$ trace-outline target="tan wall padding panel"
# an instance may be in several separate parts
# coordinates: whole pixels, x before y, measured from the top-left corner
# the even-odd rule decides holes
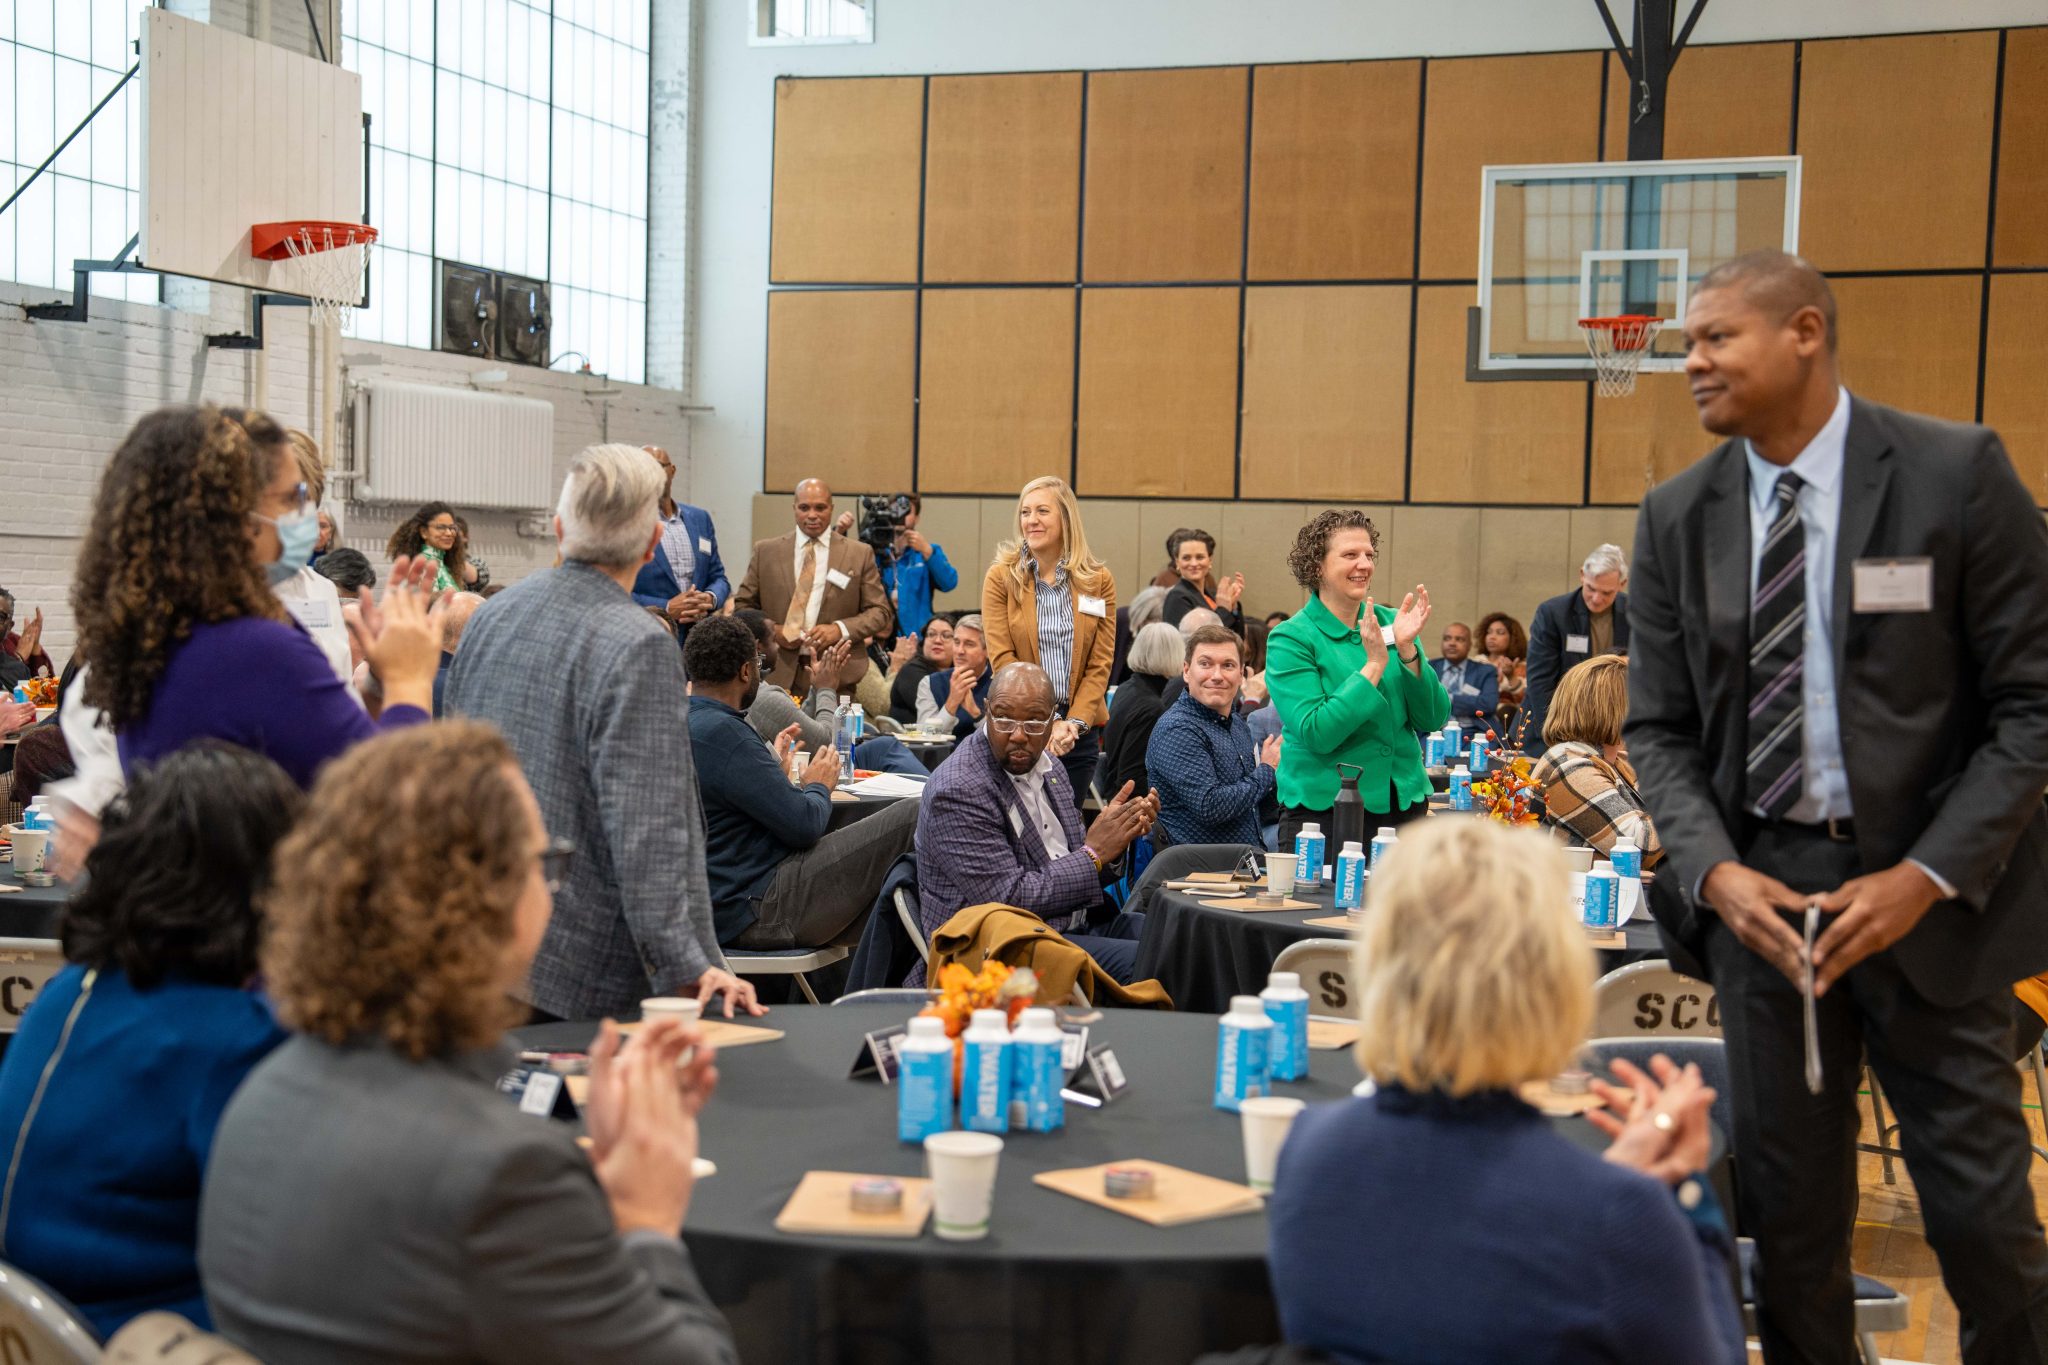
[[[922,77],[777,80],[776,91],[770,278],[775,283],[910,283],[917,279],[924,88]]]
[[[1795,47],[1791,43],[1688,46],[1672,70],[1667,98],[1663,156],[1668,159],[1787,155],[1791,150]],[[1604,159],[1627,160],[1627,134],[1634,107],[1628,78],[1617,57],[1608,61],[1607,121]]]
[[[1804,161],[1800,242],[1803,253],[1822,271],[1978,267],[1984,259],[1998,34],[1970,32],[1809,42],[1803,48],[1798,147]]]
[[[1248,70],[1244,66],[1094,73],[1088,79],[1084,270],[1086,279],[1100,281],[1157,281],[1238,279],[1241,271]]]
[[[1582,52],[1430,61],[1428,66],[1422,185],[1421,267],[1425,278],[1473,278],[1477,273],[1481,170],[1484,165],[1588,161],[1598,159],[1601,53]]]
[[[1410,289],[1405,286],[1287,286],[1250,289],[1246,297],[1241,488],[1246,496],[1400,499],[1404,487]]]
[[[2008,35],[2005,63],[1994,262],[2004,266],[2048,266],[2048,27],[2011,30]]]
[[[1419,60],[1260,67],[1254,74],[1248,272],[1256,280],[1382,279],[1408,276],[1413,262],[1415,190],[1421,72]]]
[[[782,291],[770,295],[766,427],[765,484],[769,490],[788,491],[804,478],[821,477],[837,490],[901,489],[910,487],[914,397],[916,293],[906,290],[884,291]]]
[[[1087,496],[1232,497],[1238,350],[1238,289],[1209,287],[1086,291],[1082,305],[1078,447],[1078,489]]]
[[[1640,376],[1634,394],[1614,399],[1594,399],[1590,499],[1594,503],[1638,503],[1649,487],[1677,475],[1720,441],[1701,427],[1685,374],[1660,372]]]
[[[2043,331],[2042,320],[2048,313],[2048,275],[1996,276],[1992,284],[1985,385],[1984,422],[1998,431],[2021,477],[2033,491],[2037,503],[2048,505],[2048,381],[2048,332]]]
[[[1074,292],[1070,289],[927,290],[923,297],[922,375],[919,403],[919,491],[962,493],[1013,493],[1030,479],[1049,472],[1065,475],[1070,466],[1074,356]]]
[[[1472,301],[1468,286],[1422,287],[1418,303],[1415,357],[1413,440],[1409,497],[1418,502],[1580,504],[1583,495],[1586,385],[1581,382],[1518,381],[1471,383],[1465,379],[1466,309]]]
[[[1079,220],[1082,77],[1079,72],[934,78],[931,82],[927,144],[925,228],[925,280],[941,282],[1073,281]]]
[[[1888,405],[1959,421],[1974,420],[1982,288],[1979,277],[1939,276],[1832,280],[1840,317],[1840,365],[1843,382],[1851,391]]]

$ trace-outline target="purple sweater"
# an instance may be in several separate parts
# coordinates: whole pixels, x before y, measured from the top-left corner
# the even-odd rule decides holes
[[[426,722],[428,713],[414,706],[387,707],[380,722],[371,721],[302,627],[260,618],[239,618],[194,626],[188,639],[173,649],[144,718],[119,732],[118,747],[124,772],[155,761],[196,740],[211,738],[234,743],[270,758],[302,787],[310,788],[322,764],[379,731]]]

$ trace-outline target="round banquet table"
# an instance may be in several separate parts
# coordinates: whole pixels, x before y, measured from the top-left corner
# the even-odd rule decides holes
[[[910,750],[928,770],[933,770],[949,756],[957,741],[950,735],[928,735],[904,731],[896,734],[896,738]]]
[[[828,831],[837,830],[883,811],[903,800],[917,800],[912,797],[862,795],[849,792],[842,794],[835,791],[828,823]]]
[[[1152,894],[1138,945],[1137,978],[1158,978],[1180,1011],[1210,1015],[1225,1013],[1232,995],[1256,994],[1264,988],[1276,957],[1290,944],[1313,937],[1345,938],[1347,928],[1307,924],[1306,920],[1336,916],[1333,889],[1327,879],[1312,890],[1297,888],[1291,898],[1313,903],[1311,910],[1248,911],[1212,908],[1200,903],[1202,894],[1158,888]],[[1598,950],[1602,973],[1631,962],[1664,955],[1653,921],[1640,912],[1623,926],[1624,948]]]
[[[0,885],[15,888],[12,892],[0,893],[0,938],[55,940],[61,911],[72,890],[72,883],[60,881],[49,887],[25,886],[7,863],[0,861]]]
[[[783,1039],[726,1050],[719,1058],[720,1086],[702,1118],[701,1152],[720,1168],[695,1188],[684,1233],[696,1270],[735,1333],[741,1360],[829,1365],[948,1362],[976,1365],[1183,1365],[1204,1352],[1279,1341],[1281,1333],[1266,1271],[1267,1216],[1261,1211],[1164,1230],[1032,1184],[1034,1173],[1125,1159],[1149,1158],[1237,1182],[1245,1176],[1238,1117],[1211,1107],[1215,1021],[1170,1012],[1108,1011],[1092,1021],[1089,1043],[1113,1046],[1131,1086],[1112,1106],[1092,1110],[1070,1102],[1063,1133],[1005,1135],[989,1237],[976,1242],[837,1238],[779,1233],[772,1223],[804,1173],[815,1169],[898,1176],[923,1175],[921,1150],[895,1139],[895,1090],[872,1079],[848,1080],[865,1032],[905,1021],[907,1006],[858,1004],[835,1007],[786,1006],[755,1022],[787,1031]],[[1313,1051],[1309,1079],[1278,1084],[1275,1092],[1316,1102],[1343,1099],[1359,1077],[1349,1049]],[[523,1028],[514,1034],[524,1047],[559,1050],[587,1047],[594,1025],[570,1022]],[[1557,1129],[1597,1151],[1606,1141],[1588,1122],[1554,1119]]]

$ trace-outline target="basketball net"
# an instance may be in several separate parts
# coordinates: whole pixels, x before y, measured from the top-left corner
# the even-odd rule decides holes
[[[1607,398],[1625,396],[1634,392],[1641,363],[1649,353],[1664,321],[1650,316],[1627,315],[1612,317],[1580,319],[1580,323],[1589,353],[1594,363],[1598,397]]]
[[[289,259],[301,265],[300,275],[316,322],[349,325],[363,295],[369,245],[377,239],[377,229],[366,224],[315,220],[301,220],[254,225],[251,235],[251,251],[257,258],[274,261]]]

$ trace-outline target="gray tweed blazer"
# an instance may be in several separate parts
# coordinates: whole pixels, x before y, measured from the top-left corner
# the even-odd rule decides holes
[[[587,1019],[634,1008],[643,996],[674,993],[723,961],[714,933],[704,859],[704,824],[688,738],[685,674],[674,641],[624,589],[593,567],[573,563],[526,578],[479,608],[464,633],[445,688],[446,712],[496,724],[514,748],[552,836],[572,840],[576,851],[570,878],[555,896],[554,913],[529,977],[528,1003],[565,1019]]]

